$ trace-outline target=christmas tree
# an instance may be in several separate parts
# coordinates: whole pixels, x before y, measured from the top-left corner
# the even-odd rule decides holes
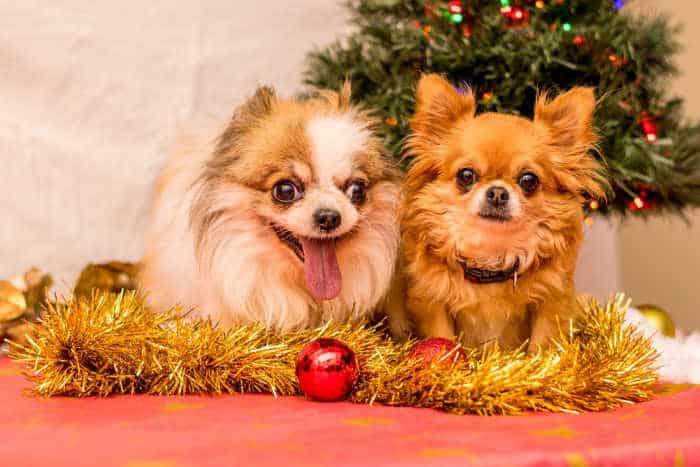
[[[335,88],[347,77],[352,80],[354,99],[375,110],[383,121],[382,131],[388,147],[399,157],[414,104],[414,87],[421,72],[444,73],[453,83],[470,85],[477,93],[480,111],[505,112],[531,116],[535,97],[542,90],[556,92],[580,85],[596,87],[600,100],[595,124],[601,134],[600,155],[616,196],[605,207],[593,202],[586,207],[606,214],[613,212],[645,214],[669,211],[682,212],[682,208],[700,205],[700,125],[683,121],[682,100],[668,96],[669,79],[676,73],[672,60],[679,47],[676,29],[663,17],[638,17],[622,11],[624,0],[471,0],[446,2],[433,0],[354,0],[349,3],[356,28],[352,34],[323,49],[310,54],[305,82],[313,86]]]

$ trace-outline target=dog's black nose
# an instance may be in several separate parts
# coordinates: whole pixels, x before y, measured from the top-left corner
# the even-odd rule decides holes
[[[509,199],[509,193],[506,188],[498,186],[493,186],[488,188],[486,192],[486,197],[489,203],[494,206],[502,206],[506,205]]]
[[[329,232],[334,230],[340,226],[341,222],[341,215],[336,209],[321,208],[316,211],[313,215],[313,219],[316,224],[321,230],[325,232]]]

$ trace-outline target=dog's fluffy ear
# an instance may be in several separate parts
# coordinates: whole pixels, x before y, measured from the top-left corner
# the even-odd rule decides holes
[[[473,116],[475,111],[475,99],[471,91],[468,87],[457,89],[443,77],[437,74],[426,74],[421,77],[416,90],[416,106],[415,113],[411,121],[411,126],[414,132],[428,138],[442,135],[458,119],[465,116]]]
[[[333,107],[341,111],[345,111],[349,109],[351,105],[351,99],[352,91],[351,82],[349,79],[345,79],[338,90],[339,91],[329,90],[322,90],[318,91],[318,95]]]
[[[404,181],[404,188],[408,191],[414,191],[439,176],[441,161],[435,153],[435,148],[439,146],[444,139],[444,135],[449,131],[457,120],[464,117],[474,117],[476,102],[470,89],[466,87],[458,90],[443,77],[437,74],[426,74],[421,77],[416,90],[416,107],[414,115],[410,121],[411,133],[407,141],[407,148],[406,157],[414,159]]]
[[[599,165],[590,152],[595,150],[598,138],[593,125],[593,119],[596,103],[594,89],[589,87],[577,87],[551,100],[545,93],[538,97],[535,107],[534,121],[546,127],[549,134],[549,143],[552,148],[551,155],[556,178],[560,189],[580,196],[585,195],[602,200],[606,198],[607,183],[601,173]]]
[[[535,121],[548,127],[554,140],[565,149],[574,146],[593,146],[597,140],[592,124],[596,101],[593,88],[587,87],[576,87],[550,101],[546,94],[542,94],[538,97],[535,108]]]
[[[228,152],[235,144],[241,134],[258,120],[270,114],[277,99],[275,90],[271,87],[267,86],[260,86],[253,95],[244,103],[235,109],[234,113],[226,128],[220,137],[216,149],[216,153],[220,154]]]
[[[271,112],[274,105],[277,99],[276,92],[273,87],[265,86],[261,86],[256,89],[254,94],[235,110],[231,120],[253,120],[261,118],[267,115]]]
[[[349,108],[351,103],[351,99],[352,89],[351,82],[349,79],[345,79],[339,90],[338,95],[338,106],[341,110],[345,110]]]
[[[255,118],[262,118],[270,113],[276,100],[276,92],[272,87],[266,86],[259,86],[253,96],[248,99],[241,107],[237,113],[242,117]]]

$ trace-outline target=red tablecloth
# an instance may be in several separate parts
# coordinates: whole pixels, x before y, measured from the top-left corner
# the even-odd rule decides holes
[[[0,466],[85,466],[172,467],[222,465],[269,466],[369,466],[373,465],[436,466],[470,465],[509,466],[539,465],[556,466],[630,465],[639,466],[700,466],[700,388],[667,385],[656,400],[611,412],[579,415],[540,414],[517,417],[455,416],[427,409],[372,407],[347,403],[317,403],[298,398],[275,399],[266,395],[186,397],[122,396],[102,399],[38,398],[26,395],[27,384],[16,365],[0,357]]]

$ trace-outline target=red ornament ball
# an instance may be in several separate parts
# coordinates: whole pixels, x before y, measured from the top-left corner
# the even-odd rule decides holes
[[[301,389],[307,397],[320,401],[337,401],[348,398],[359,375],[358,365],[354,352],[345,344],[337,339],[319,338],[306,345],[298,356],[296,363],[296,374]]]
[[[453,362],[468,359],[467,354],[462,347],[459,347],[457,343],[449,339],[443,338],[429,338],[415,344],[409,353],[409,357],[418,358],[430,362],[444,357],[448,352],[452,352],[449,357],[444,360],[447,362]]]

